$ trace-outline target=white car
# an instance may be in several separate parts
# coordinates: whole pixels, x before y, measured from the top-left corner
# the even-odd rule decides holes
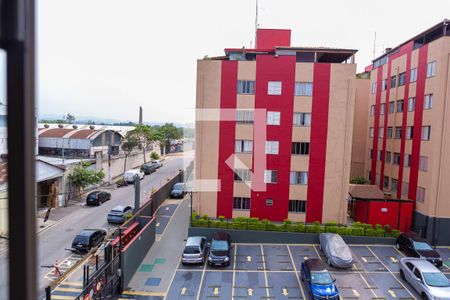
[[[152,160],[152,164],[153,163],[157,165],[157,168],[159,168],[163,166],[163,164],[161,160]]]
[[[430,262],[424,259],[416,258],[409,258],[407,257],[400,260],[400,277],[411,285],[421,297],[421,299],[429,299],[450,300],[450,283],[448,278]]]
[[[124,173],[123,178],[125,182],[130,183],[134,183],[135,178],[138,176],[141,181],[144,178],[145,174],[142,170],[138,169],[132,169],[134,170],[129,170]]]

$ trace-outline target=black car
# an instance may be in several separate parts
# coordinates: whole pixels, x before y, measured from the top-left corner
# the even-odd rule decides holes
[[[89,193],[86,199],[86,205],[101,205],[102,203],[107,201],[111,199],[111,194],[107,192],[103,191],[95,191],[90,193]]]
[[[229,234],[225,232],[215,232],[213,235],[212,240],[210,244],[210,247],[208,259],[208,264],[211,266],[229,266],[230,264],[231,239]]]
[[[148,175],[156,171],[158,167],[158,165],[154,163],[146,163],[141,166],[141,170],[146,174],[144,175]]]
[[[90,251],[93,247],[97,247],[98,246],[102,243],[106,236],[106,232],[105,230],[97,229],[86,229],[82,231],[74,238],[74,239],[72,243],[72,248],[77,251],[82,252],[86,252]]]
[[[399,235],[396,241],[396,245],[397,249],[403,251],[407,256],[414,257],[422,258],[427,260],[435,265],[439,267],[443,265],[442,259],[439,253],[435,250],[422,238],[413,232],[407,232]]]

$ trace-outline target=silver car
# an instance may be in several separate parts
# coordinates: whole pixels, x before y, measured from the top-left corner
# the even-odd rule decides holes
[[[450,283],[448,278],[438,269],[432,264],[426,260],[417,258],[409,258],[408,257],[400,259],[400,274],[401,278],[409,283],[418,293],[422,299],[450,300]]]
[[[351,268],[353,264],[353,259],[351,250],[345,242],[340,235],[331,233],[321,233],[319,236],[320,243],[320,247],[324,254],[327,258],[327,263],[331,266],[338,268]]]
[[[204,264],[206,260],[207,254],[208,243],[206,237],[198,236],[193,237],[188,237],[182,256],[181,260],[183,265],[186,264]]]

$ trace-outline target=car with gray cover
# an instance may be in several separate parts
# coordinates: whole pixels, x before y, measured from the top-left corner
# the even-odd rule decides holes
[[[322,233],[319,235],[320,247],[327,259],[328,265],[338,268],[351,268],[353,264],[353,259],[351,250],[345,242],[340,235],[332,233]]]

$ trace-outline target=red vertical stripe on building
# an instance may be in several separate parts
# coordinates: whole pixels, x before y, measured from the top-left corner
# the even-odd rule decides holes
[[[330,81],[331,65],[327,63],[315,63],[314,67],[312,105],[310,144],[310,146],[308,185],[307,196],[306,222],[322,221],[323,205],[324,183],[326,159],[328,120],[330,89]]]
[[[385,101],[384,106],[384,117],[383,138],[382,151],[381,162],[380,177],[380,181],[379,186],[382,191],[384,187],[384,178],[385,164],[387,137],[388,118],[389,114],[390,88],[391,90],[391,60],[388,61],[387,72],[387,85]]]
[[[374,132],[372,150],[372,154],[371,177],[371,184],[376,184],[376,176],[377,172],[376,171],[377,167],[378,151],[379,127],[380,117],[381,89],[382,77],[383,71],[383,67],[381,66],[377,68],[377,74],[376,99],[374,117]],[[381,183],[381,177],[380,180]]]
[[[226,164],[226,160],[235,152],[235,135],[236,121],[229,118],[230,112],[220,112],[221,119],[219,127],[219,146],[218,169],[218,178],[220,181],[220,190],[217,194],[217,216],[224,216],[227,218],[232,218],[233,199],[234,171]],[[220,106],[221,109],[236,109],[237,97],[237,78],[238,62],[223,60],[221,68],[221,83]]]
[[[409,184],[408,198],[415,201],[416,197],[418,182],[419,164],[420,156],[421,138],[422,122],[424,106],[424,99],[426,75],[427,64],[428,44],[426,44],[419,49],[418,66],[417,74],[416,93],[415,105],[414,114],[414,131],[412,144],[411,163],[410,171]]]
[[[256,80],[255,103],[255,109],[265,109],[268,111],[280,112],[280,126],[271,125],[267,126],[267,141],[279,141],[279,155],[274,155],[270,154],[266,155],[266,169],[278,171],[278,182],[274,184],[267,183],[265,192],[255,191],[251,191],[251,205],[250,216],[277,221],[281,221],[287,218],[288,214],[290,179],[290,172],[292,137],[293,114],[295,79],[296,56],[283,56],[275,57],[271,55],[258,55],[256,59]],[[280,81],[282,84],[282,90],[281,95],[268,95],[268,81]],[[273,202],[272,206],[266,206],[266,200],[271,198]],[[254,128],[254,137],[258,132],[259,128]]]

